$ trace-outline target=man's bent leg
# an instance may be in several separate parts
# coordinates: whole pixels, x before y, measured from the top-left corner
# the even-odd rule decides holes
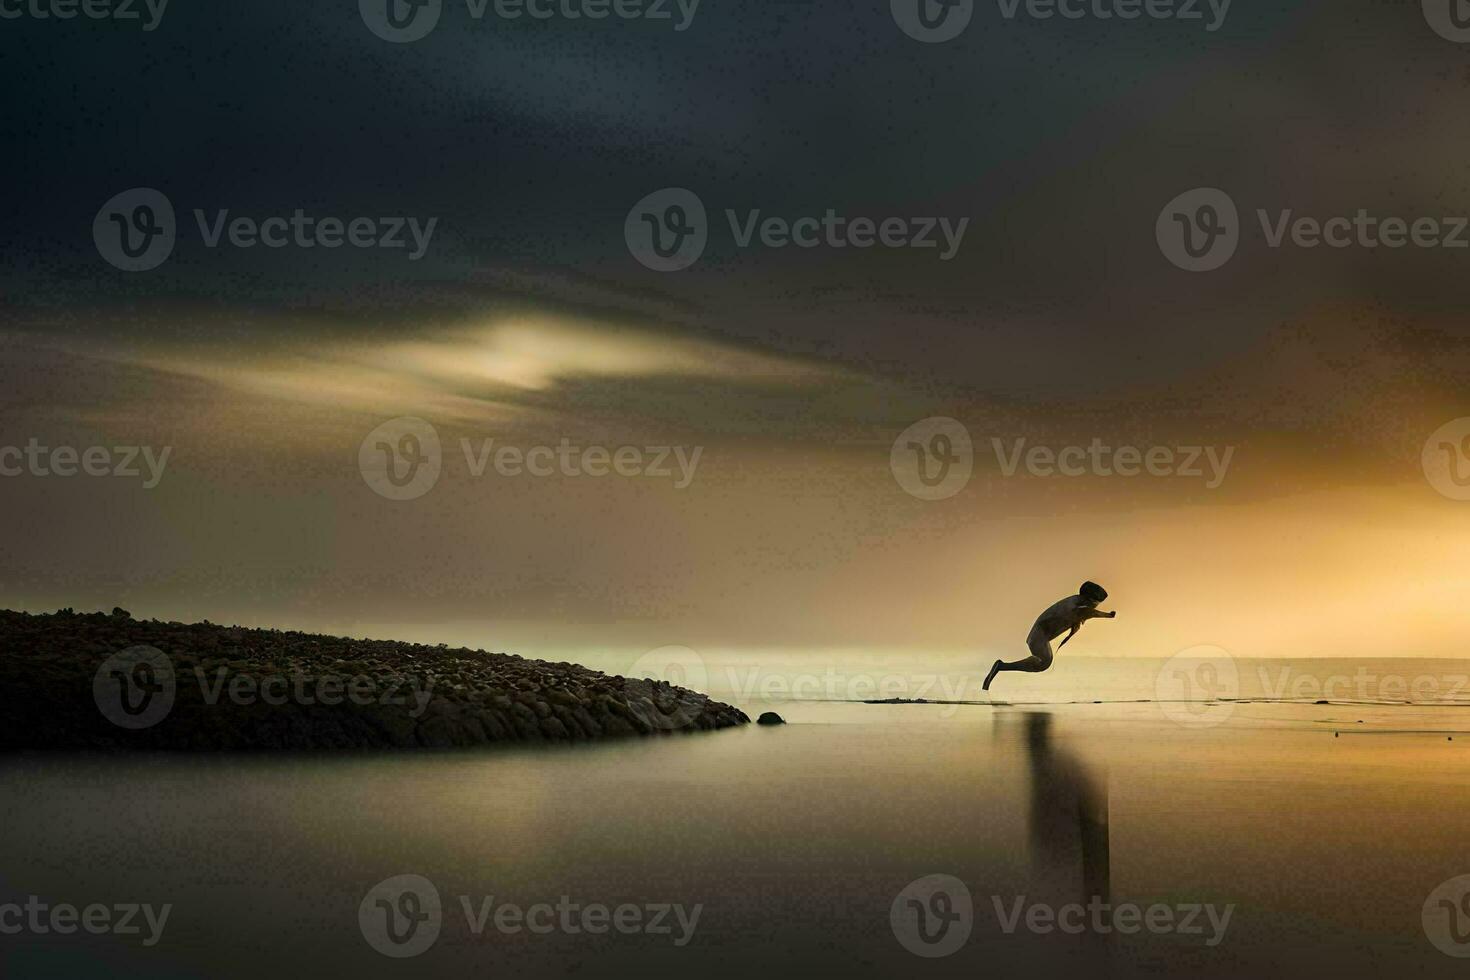
[[[1033,633],[1028,638],[1028,645],[1032,655],[1024,659],[1011,662],[996,661],[993,666],[983,685],[983,690],[988,690],[992,681],[997,674],[1004,671],[1039,672],[1047,670],[1052,664],[1053,656],[1049,641],[1041,633]]]

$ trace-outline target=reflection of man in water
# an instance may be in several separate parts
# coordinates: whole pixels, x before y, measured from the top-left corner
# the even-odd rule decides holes
[[[1028,818],[1030,869],[1026,885],[1027,900],[1052,905],[1076,933],[1079,910],[1111,902],[1107,775],[1095,775],[1051,730],[1053,716],[1046,712],[1028,712],[1023,716],[1026,759],[1030,773],[1031,794]],[[1079,935],[1048,935],[1045,947],[1032,949],[1030,966],[1042,969],[1041,974],[1078,975],[1103,978],[1113,976],[1111,934],[1085,927]]]
[[[1083,582],[1078,594],[1060,600],[1041,613],[1028,635],[1027,644],[1032,656],[1012,662],[995,661],[983,684],[983,689],[988,690],[997,673],[1005,671],[1040,672],[1048,669],[1052,664],[1053,656],[1050,641],[1064,632],[1068,633],[1058,648],[1065,645],[1087,620],[1094,618],[1115,618],[1116,612],[1102,612],[1095,607],[1108,597],[1108,592],[1095,582]]]
[[[1050,732],[1051,714],[1044,712],[1026,713],[1026,737],[1032,787],[1029,821],[1032,850],[1033,886],[1059,890],[1055,897],[1063,901],[1109,900],[1108,796],[1105,785],[1097,785],[1085,767],[1069,753],[1053,744]],[[1080,863],[1081,894],[1072,893],[1070,884]]]

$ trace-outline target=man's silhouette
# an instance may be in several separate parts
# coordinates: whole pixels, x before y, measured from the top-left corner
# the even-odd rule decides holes
[[[1005,671],[1040,672],[1049,669],[1054,658],[1050,641],[1064,632],[1068,632],[1058,650],[1078,631],[1083,623],[1092,618],[1115,618],[1116,612],[1101,612],[1095,607],[1108,597],[1108,592],[1095,582],[1083,582],[1078,594],[1061,599],[1041,613],[1028,635],[1027,644],[1032,656],[1012,662],[996,660],[984,682],[983,689],[988,690],[997,673]]]

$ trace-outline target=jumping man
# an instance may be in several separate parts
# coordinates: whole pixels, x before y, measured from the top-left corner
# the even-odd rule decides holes
[[[1053,656],[1050,641],[1063,633],[1067,633],[1058,649],[1074,636],[1083,623],[1092,618],[1115,618],[1116,611],[1100,612],[1096,606],[1108,597],[1107,591],[1095,583],[1088,581],[1082,584],[1078,594],[1061,599],[1041,613],[1028,635],[1027,644],[1032,656],[1012,662],[996,660],[984,682],[983,689],[988,690],[996,675],[1004,671],[1039,672],[1047,670],[1052,664]]]

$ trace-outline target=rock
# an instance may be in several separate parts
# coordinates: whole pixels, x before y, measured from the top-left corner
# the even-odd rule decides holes
[[[742,711],[666,682],[614,677],[573,664],[404,643],[319,636],[298,632],[135,619],[117,606],[111,614],[63,612],[37,616],[0,610],[0,681],[12,710],[0,713],[0,749],[275,750],[347,750],[445,748],[519,741],[573,741],[711,730],[750,722]],[[100,663],[126,647],[154,646],[173,661],[176,695],[166,718],[151,727],[127,730],[110,722],[93,699],[93,680]],[[208,695],[218,684],[238,681],[253,692],[269,691],[282,702]]]
[[[545,717],[540,720],[540,728],[547,737],[558,740],[568,740],[571,736],[561,720],[555,717]]]
[[[593,739],[603,734],[602,727],[585,706],[580,705],[571,711],[578,722],[580,727]]]
[[[579,740],[587,736],[570,708],[557,704],[554,708],[555,716],[562,724],[572,739]]]
[[[618,715],[609,715],[601,724],[604,734],[612,736],[629,736],[638,734],[633,725]]]
[[[419,742],[423,746],[433,748],[447,748],[454,747],[457,743],[456,728],[452,721],[443,716],[438,715],[426,717],[418,727],[417,733]]]
[[[480,709],[475,716],[489,741],[503,741],[511,739],[513,730],[508,721],[499,712],[489,709]]]
[[[381,741],[374,743],[392,747],[408,747],[416,744],[415,733],[417,725],[414,719],[401,712],[388,710],[385,706],[374,705],[372,711],[367,715],[367,719],[373,726]]]
[[[777,713],[768,711],[761,714],[757,720],[757,724],[765,726],[783,725],[786,722]]]

